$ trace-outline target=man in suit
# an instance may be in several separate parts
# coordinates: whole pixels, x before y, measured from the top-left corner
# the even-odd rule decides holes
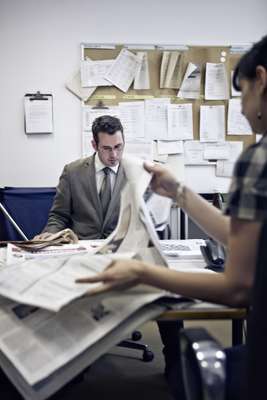
[[[126,181],[125,175],[120,163],[123,154],[124,144],[123,128],[119,119],[108,115],[104,115],[95,119],[92,126],[92,130],[93,136],[92,145],[95,151],[93,156],[83,159],[77,160],[65,166],[57,187],[55,198],[51,209],[49,215],[48,221],[42,233],[35,238],[42,239],[47,238],[51,233],[55,233],[63,229],[68,228],[73,230],[79,239],[98,239],[105,238],[115,229],[118,220],[120,203],[120,193]]]

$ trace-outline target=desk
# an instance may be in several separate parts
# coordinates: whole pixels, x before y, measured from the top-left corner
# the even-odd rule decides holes
[[[165,311],[156,319],[159,321],[171,321],[179,319],[184,320],[219,320],[228,319],[232,320],[232,344],[237,345],[242,344],[243,340],[243,329],[244,321],[247,316],[247,309],[243,308],[233,308],[225,306],[210,303],[200,302],[199,303],[188,305],[187,307],[185,306],[175,309],[175,305],[172,310]]]

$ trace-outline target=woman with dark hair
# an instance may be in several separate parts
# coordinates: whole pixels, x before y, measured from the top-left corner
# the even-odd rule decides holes
[[[267,36],[252,47],[241,59],[235,70],[233,81],[235,88],[242,90],[242,111],[248,120],[254,133],[259,133],[263,135],[259,142],[252,145],[243,152],[236,164],[230,190],[227,207],[223,213],[187,187],[178,182],[174,176],[162,166],[155,166],[145,165],[146,170],[153,174],[151,186],[156,193],[171,198],[176,201],[193,220],[212,237],[223,245],[227,250],[227,255],[225,271],[219,274],[211,274],[179,272],[136,260],[122,261],[115,261],[102,273],[92,278],[84,278],[79,282],[96,282],[101,281],[102,285],[94,289],[94,293],[112,289],[119,289],[143,283],[181,294],[181,295],[232,306],[248,306],[251,302],[251,296],[254,280],[260,232],[264,221],[267,217]]]

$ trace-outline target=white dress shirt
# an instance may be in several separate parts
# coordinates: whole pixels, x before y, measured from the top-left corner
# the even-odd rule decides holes
[[[107,167],[107,166],[103,164],[99,158],[98,153],[96,153],[95,156],[95,164],[96,178],[96,182],[98,194],[100,192],[100,188],[101,188],[105,174],[103,171],[104,168]],[[118,173],[119,164],[118,164],[115,166],[109,167],[112,172],[110,174],[111,186],[111,190],[113,191],[116,179],[117,171]]]

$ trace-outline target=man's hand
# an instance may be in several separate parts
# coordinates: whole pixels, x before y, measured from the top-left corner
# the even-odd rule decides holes
[[[117,261],[112,261],[104,271],[105,272],[100,273],[93,277],[86,277],[78,279],[74,282],[79,283],[95,283],[99,282],[103,283],[97,287],[92,289],[88,291],[88,294],[91,295],[102,293],[112,290],[124,290],[132,287],[140,283],[141,283],[141,277],[143,269],[145,268],[145,264],[139,261],[135,260],[115,260]]]
[[[147,171],[153,174],[151,182],[151,187],[153,191],[162,196],[169,197],[176,201],[177,190],[180,185],[176,179],[174,175],[165,168],[159,165],[152,165],[145,162],[144,167]]]
[[[44,241],[45,240],[49,240],[51,236],[52,235],[53,235],[52,233],[48,232],[44,232],[40,234],[39,234],[35,236],[34,236],[33,240],[40,240]]]

